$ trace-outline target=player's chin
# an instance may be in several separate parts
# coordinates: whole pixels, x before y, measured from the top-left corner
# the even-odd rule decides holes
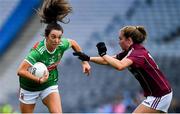
[[[57,44],[53,44],[52,46],[54,49],[57,48],[58,45]]]

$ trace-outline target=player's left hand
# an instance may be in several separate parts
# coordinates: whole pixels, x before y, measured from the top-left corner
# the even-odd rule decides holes
[[[87,61],[82,61],[83,73],[87,74],[88,77],[90,75],[91,67]]]
[[[106,47],[105,43],[104,42],[101,42],[97,43],[96,47],[97,47],[99,55],[102,57],[102,56],[106,55],[107,48]]]

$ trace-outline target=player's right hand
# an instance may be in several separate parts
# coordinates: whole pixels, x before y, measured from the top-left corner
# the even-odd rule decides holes
[[[48,79],[49,75],[49,73],[48,72],[44,72],[44,76],[39,78],[39,84],[45,83]]]
[[[86,54],[82,52],[74,52],[73,54],[74,56],[78,56],[79,59],[83,61],[90,61],[90,57]]]

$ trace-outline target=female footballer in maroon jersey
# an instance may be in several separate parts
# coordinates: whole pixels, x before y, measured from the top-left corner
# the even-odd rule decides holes
[[[171,87],[169,83],[162,72],[160,70],[155,62],[147,50],[143,47],[142,43],[146,38],[146,32],[143,26],[125,26],[120,30],[119,35],[119,43],[123,51],[120,53],[114,56],[110,56],[106,54],[107,49],[104,42],[99,42],[96,46],[98,50],[100,57],[89,57],[89,56],[85,54],[80,52],[76,53],[74,53],[74,55],[79,57],[78,58],[83,61],[89,61],[94,62],[98,64],[107,64],[115,68],[120,71],[126,68],[132,73],[139,82],[144,91],[144,95],[146,98],[134,111],[133,113],[152,113],[167,112],[171,102],[172,98],[172,91]]]

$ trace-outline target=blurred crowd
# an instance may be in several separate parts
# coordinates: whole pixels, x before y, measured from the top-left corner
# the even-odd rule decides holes
[[[12,114],[16,114],[17,113],[14,109],[10,104],[1,104],[0,107],[0,113],[3,114],[9,114],[7,113]]]
[[[135,94],[129,91],[124,91],[123,93],[119,94],[118,95],[114,97],[114,99],[108,101],[104,103],[103,103],[94,109],[94,112],[91,108],[92,112],[99,113],[132,113],[135,108],[142,102],[144,98],[143,93],[144,92],[140,91]],[[14,109],[12,105],[8,104],[0,104],[0,113],[4,114],[11,113],[15,114],[19,112],[18,111]],[[180,102],[179,100],[174,98],[171,103],[169,110],[170,113],[176,113],[180,112]],[[85,109],[84,111],[86,112]],[[88,112],[91,110],[87,111]]]
[[[123,95],[118,95],[111,101],[105,104],[103,104],[96,109],[96,112],[99,113],[131,113],[142,100],[144,98],[142,93],[140,92],[134,96],[128,91],[126,91],[121,94]]]
[[[123,95],[117,95],[112,101],[102,104],[98,107],[97,108],[95,111],[97,113],[132,113],[138,105],[142,102],[144,98],[143,93],[144,92],[140,91],[135,94],[132,94],[130,91],[126,91],[121,94]],[[169,110],[170,113],[180,112],[180,103],[177,99],[173,99],[170,107]]]

